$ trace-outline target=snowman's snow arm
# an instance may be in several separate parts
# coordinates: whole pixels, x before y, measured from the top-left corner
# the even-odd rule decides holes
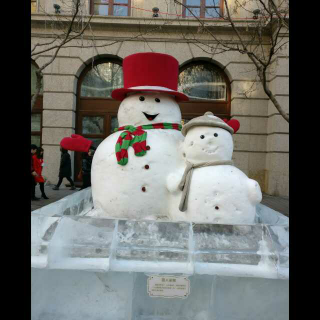
[[[166,187],[169,192],[173,194],[175,194],[179,192],[181,192],[179,188],[179,186],[181,179],[183,175],[184,169],[181,169],[176,172],[171,173],[167,176],[166,183]]]
[[[257,204],[261,202],[262,198],[262,193],[258,182],[252,179],[248,179],[248,186],[249,198],[252,204]]]

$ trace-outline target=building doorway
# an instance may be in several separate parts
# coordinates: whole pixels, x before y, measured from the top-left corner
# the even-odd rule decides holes
[[[105,138],[111,134],[116,127],[118,127],[117,114],[120,102],[116,101],[111,98],[111,93],[114,89],[123,87],[123,82],[122,63],[120,59],[112,59],[104,58],[96,61],[85,68],[79,77],[77,93],[76,133],[84,137],[93,141],[93,146],[97,147]],[[77,177],[81,167],[82,153],[75,152],[74,178],[77,185],[83,184]]]

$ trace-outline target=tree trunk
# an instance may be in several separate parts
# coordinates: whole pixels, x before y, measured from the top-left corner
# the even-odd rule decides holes
[[[250,53],[247,53],[247,54],[251,61],[255,64],[257,71],[257,73],[263,86],[264,91],[284,119],[289,123],[289,116],[283,109],[272,92],[271,91],[267,86],[267,80],[266,71],[268,64],[263,67],[258,63]]]
[[[42,81],[43,77],[42,72],[39,70],[37,70],[36,73],[37,80],[36,85],[36,91],[34,95],[32,96],[31,103],[31,113],[33,109],[33,108],[38,97],[40,93],[42,85]]]
[[[284,111],[273,94],[268,88],[264,86],[264,90],[265,92],[268,96],[276,108],[285,120],[289,123],[289,118],[288,114]]]
[[[266,77],[266,69],[265,67],[263,71],[258,71],[259,76],[262,82],[264,91],[272,102],[283,118],[289,123],[289,116],[283,109],[272,92],[271,91],[267,86]]]

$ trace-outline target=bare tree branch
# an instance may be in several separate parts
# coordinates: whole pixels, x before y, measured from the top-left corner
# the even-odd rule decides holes
[[[78,35],[72,36],[74,37],[69,37],[70,34],[72,30],[73,24],[79,11],[79,8],[81,4],[81,0],[76,0],[74,14],[71,20],[71,22],[68,28],[64,38],[58,46],[57,46],[55,51],[53,55],[50,60],[39,68],[36,72],[37,81],[36,84],[36,91],[31,100],[31,112],[39,95],[41,88],[42,81],[43,77],[43,75],[42,71],[55,60],[59,51],[64,45],[64,44],[69,42],[73,39],[77,37]],[[88,25],[91,19],[91,17],[90,17],[87,23],[84,27],[81,32],[81,34],[84,32]]]
[[[216,43],[214,44],[202,43],[194,37],[192,43],[205,52],[212,54],[219,45],[221,49],[217,54],[229,51],[238,52],[241,54],[246,54],[253,63],[255,67],[258,76],[262,84],[264,91],[279,112],[288,123],[289,121],[289,115],[284,112],[284,110],[269,87],[267,79],[269,69],[273,58],[284,44],[280,44],[284,36],[280,36],[283,26],[288,29],[288,25],[286,21],[286,16],[281,13],[282,12],[273,0],[255,0],[257,5],[255,9],[259,8],[260,17],[251,23],[250,30],[247,22],[247,32],[241,32],[239,26],[240,24],[235,22],[231,13],[228,0],[224,0],[224,4],[226,11],[225,17],[220,16],[224,21],[229,22],[232,30],[237,39],[237,42],[223,39],[216,36],[206,22],[195,15],[189,7],[180,1],[176,0],[174,2],[185,8],[197,21],[201,27]],[[254,11],[249,10],[237,0],[232,11],[237,12],[238,8],[242,8],[248,13],[254,14]],[[265,51],[264,35],[268,35],[269,41],[269,49]],[[182,38],[189,39],[185,34]],[[282,3],[288,4],[289,3],[285,0]]]

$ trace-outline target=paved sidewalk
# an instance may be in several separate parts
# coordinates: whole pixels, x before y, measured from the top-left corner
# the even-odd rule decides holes
[[[38,209],[53,202],[57,201],[64,197],[76,192],[80,189],[78,187],[77,190],[70,190],[70,187],[66,187],[63,185],[61,185],[59,190],[51,190],[55,185],[46,185],[45,188],[45,192],[49,199],[47,200],[42,199],[38,201],[31,201],[31,211]],[[261,203],[289,217],[289,197],[279,197],[271,196],[263,193],[263,198]],[[36,186],[36,196],[39,197],[41,193],[40,194],[39,186]]]
[[[263,198],[261,203],[287,216],[288,218],[289,216],[289,197],[280,197],[272,196],[265,194],[263,194]]]
[[[51,203],[59,200],[75,192],[81,188],[77,188],[76,190],[70,190],[70,187],[65,187],[63,183],[58,190],[53,190],[51,189],[55,186],[53,185],[46,185],[45,188],[45,192],[47,196],[50,199],[46,200],[41,198],[41,200],[35,201],[31,201],[31,211],[36,210],[42,207]],[[41,193],[39,188],[39,184],[36,187],[36,197],[40,197]]]

